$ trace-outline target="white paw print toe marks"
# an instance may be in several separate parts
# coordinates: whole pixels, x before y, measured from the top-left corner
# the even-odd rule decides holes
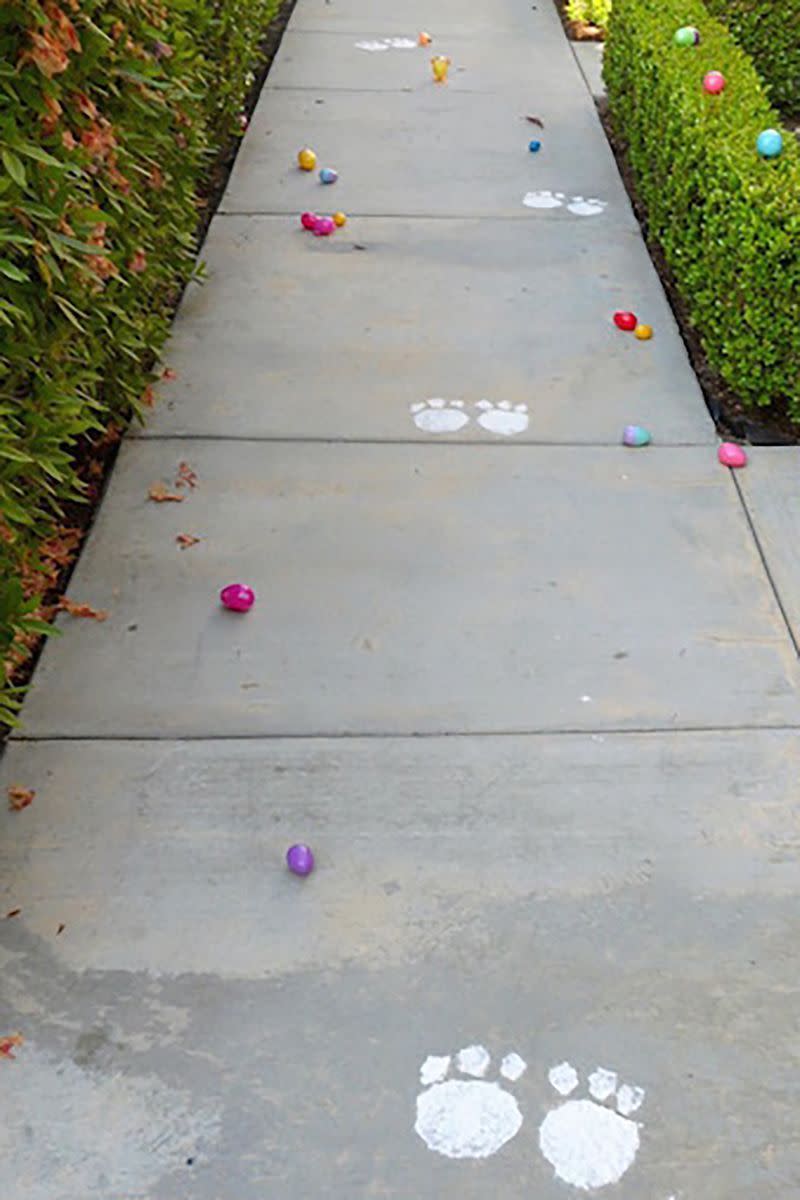
[[[528,405],[520,404],[513,406],[508,401],[502,401],[496,405],[485,399],[478,402],[476,406],[480,412],[478,419],[478,424],[489,432],[511,437],[522,432],[529,426]]]
[[[448,401],[441,398],[433,398],[426,401],[410,405],[414,422],[419,429],[425,432],[436,434],[457,432],[469,422],[469,416],[464,410],[464,403],[458,400]]]
[[[491,1057],[485,1046],[473,1045],[460,1050],[455,1057],[456,1070],[470,1079],[449,1078],[453,1056],[428,1056],[420,1070],[420,1080],[425,1089],[417,1097],[415,1131],[431,1151],[453,1159],[484,1159],[496,1153],[517,1134],[523,1123],[523,1118],[515,1097],[497,1082],[485,1078],[491,1068]],[[516,1082],[526,1070],[526,1064],[518,1054],[511,1052],[502,1059],[498,1073],[509,1082]]]
[[[523,203],[526,207],[538,209],[546,209],[557,208],[562,206],[566,197],[563,193],[554,193],[549,190],[541,190],[529,192],[523,197]]]
[[[619,1181],[632,1165],[639,1149],[639,1125],[629,1117],[641,1107],[644,1097],[644,1089],[627,1084],[620,1085],[616,1072],[598,1066],[588,1077],[588,1089],[591,1099],[570,1099],[549,1111],[539,1129],[540,1149],[560,1180],[581,1190],[598,1189]],[[550,1069],[548,1077],[553,1088],[563,1097],[570,1096],[578,1088],[580,1081],[577,1071],[566,1061]]]

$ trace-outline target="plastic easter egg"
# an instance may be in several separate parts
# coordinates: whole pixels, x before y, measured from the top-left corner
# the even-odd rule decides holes
[[[431,44],[432,38],[430,34],[424,31],[420,31],[418,39],[418,44],[421,46],[427,46]]]
[[[322,184],[329,185],[335,183],[338,178],[338,173],[334,170],[330,168],[322,168],[319,173],[319,178]]]
[[[630,447],[641,447],[650,444],[651,440],[651,435],[648,430],[637,425],[630,425],[625,427],[622,440],[624,445]]]
[[[328,236],[333,233],[336,227],[334,221],[328,217],[318,217],[314,226],[313,231],[316,236]]]
[[[251,609],[255,601],[255,593],[251,587],[237,583],[225,586],[220,593],[220,600],[224,607],[235,612],[246,612]]]
[[[718,71],[712,70],[705,75],[703,81],[703,87],[706,93],[714,95],[720,94],[724,89],[726,85],[726,81],[724,75]]]
[[[347,218],[345,213],[341,212],[337,212],[333,214],[332,220],[333,220],[335,226],[339,228],[345,225]]]
[[[695,27],[687,26],[678,29],[674,36],[674,40],[677,45],[684,47],[693,46],[699,44],[700,40],[700,33]]]
[[[534,139],[529,144],[529,151],[532,153],[537,153],[541,148],[541,141]]]
[[[630,333],[636,329],[638,322],[634,313],[627,311],[616,311],[613,318],[615,324],[619,329]]]
[[[317,160],[315,152],[308,147],[304,147],[298,152],[297,159],[300,169],[311,172],[315,168]]]
[[[650,340],[653,336],[653,328],[649,325],[640,323],[635,326],[634,333],[635,337],[640,340]]]
[[[780,133],[774,129],[768,129],[761,132],[758,136],[756,145],[758,153],[765,158],[773,158],[777,157],[781,154],[783,147],[783,139]]]
[[[717,455],[719,462],[724,466],[735,469],[741,468],[747,465],[748,459],[745,450],[739,445],[735,443],[724,442],[719,446]]]
[[[304,212],[301,216],[301,223],[303,228],[309,231],[313,230],[318,219],[317,215],[311,212]]]
[[[288,849],[286,856],[286,861],[290,871],[294,874],[303,877],[307,876],[313,871],[315,863],[314,856],[311,848],[303,844],[295,844]]]

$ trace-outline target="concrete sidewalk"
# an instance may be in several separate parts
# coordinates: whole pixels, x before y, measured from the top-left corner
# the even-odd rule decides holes
[[[299,0],[204,251],[209,280],[187,291],[165,360],[178,371],[148,428],[128,438],[70,593],[110,612],[105,624],[62,619],[63,636],[48,645],[0,778],[37,790],[27,810],[3,815],[0,864],[9,919],[2,923],[2,1035],[20,1031],[26,1041],[2,1068],[0,1192],[4,1200],[355,1200],[554,1199],[596,1191],[621,1200],[748,1200],[787,1195],[797,1177],[798,769],[798,453],[760,449],[738,479],[715,463],[716,436],[600,126],[590,92],[549,0],[410,1]],[[345,209],[349,224],[327,241],[298,230],[302,209]],[[219,610],[218,588],[237,579],[254,585],[259,600],[244,618]],[[152,483],[172,484],[182,461],[198,475],[182,504],[148,501]],[[317,871],[303,882],[284,869],[285,848],[299,839],[315,847]],[[303,143],[341,174],[329,189],[292,165]],[[633,308],[656,332],[643,344],[613,328],[614,309]],[[425,30],[433,47],[365,51],[357,45]],[[618,444],[625,423],[650,427],[655,444],[634,452]],[[431,52],[453,58],[448,86],[431,83]],[[180,532],[202,539],[180,551]]]

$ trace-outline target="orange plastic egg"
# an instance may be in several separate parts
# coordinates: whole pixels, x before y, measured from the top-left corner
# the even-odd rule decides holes
[[[646,324],[638,324],[635,329],[634,332],[635,337],[640,340],[650,340],[653,336],[653,331],[652,327]]]

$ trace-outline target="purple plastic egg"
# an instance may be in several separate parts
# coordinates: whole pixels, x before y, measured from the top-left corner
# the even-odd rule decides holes
[[[220,593],[220,600],[224,607],[234,612],[246,612],[251,609],[255,601],[255,592],[247,585],[237,583],[225,586]]]
[[[328,217],[318,217],[314,225],[313,231],[316,236],[328,236],[333,233],[336,227],[334,221]]]
[[[299,876],[304,877],[308,875],[313,871],[315,863],[313,852],[306,844],[295,844],[288,849],[286,856],[286,862],[291,872]]]
[[[312,231],[314,228],[318,219],[317,215],[311,212],[304,212],[301,216],[301,224],[305,230]]]

